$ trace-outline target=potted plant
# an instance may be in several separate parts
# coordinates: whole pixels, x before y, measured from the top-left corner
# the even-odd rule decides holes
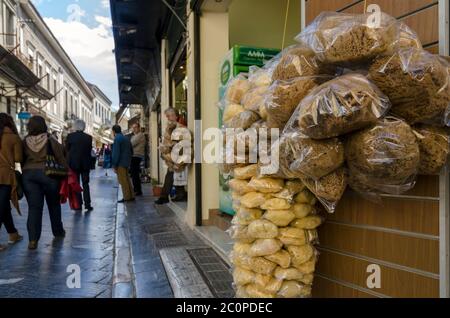
[[[162,192],[162,186],[159,185],[157,180],[153,178],[152,178],[151,182],[152,186],[153,196],[158,197],[160,197]]]

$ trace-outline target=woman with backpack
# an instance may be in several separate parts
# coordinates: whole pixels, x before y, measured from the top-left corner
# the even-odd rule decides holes
[[[17,183],[15,169],[15,163],[18,163],[22,161],[22,143],[17,131],[15,124],[11,116],[5,113],[0,113],[0,228],[4,225],[9,235],[8,244],[14,244],[23,238],[16,229],[13,221],[10,201],[12,201],[16,209],[20,213],[18,202],[18,197],[16,189]],[[6,249],[5,245],[0,245],[0,252]]]
[[[60,178],[58,178],[58,172],[62,178],[67,175],[68,167],[65,156],[63,147],[53,136],[48,133],[48,129],[44,118],[40,116],[34,116],[29,120],[28,127],[28,134],[24,140],[23,183],[25,195],[28,203],[29,209],[27,224],[29,239],[29,243],[28,248],[32,250],[36,249],[41,235],[42,227],[42,220],[45,200],[49,210],[52,232],[55,238],[63,238],[66,234],[62,223],[60,197],[59,193],[60,187]],[[53,159],[49,165],[49,157]]]

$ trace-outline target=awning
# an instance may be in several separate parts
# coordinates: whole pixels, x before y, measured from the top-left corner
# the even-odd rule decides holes
[[[0,45],[0,76],[7,78],[10,82],[14,83],[17,89],[19,89],[19,94],[26,95],[43,100],[49,100],[53,98],[52,94],[39,85],[40,80],[20,59]]]

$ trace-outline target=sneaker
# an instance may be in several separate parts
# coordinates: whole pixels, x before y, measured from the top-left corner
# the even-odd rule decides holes
[[[187,201],[187,196],[183,196],[185,195],[181,196],[176,196],[171,200],[174,202],[182,202]]]
[[[95,209],[93,207],[89,207],[85,209],[85,213],[88,213],[93,211]]]
[[[21,236],[17,231],[16,233],[10,234],[9,233],[9,237],[8,244],[14,244],[22,240],[23,240],[23,236]]]
[[[54,236],[55,238],[60,239],[65,238],[66,234],[66,233],[64,230],[61,234],[55,235]]]
[[[164,198],[160,197],[159,199],[155,201],[155,204],[160,205],[166,204],[170,202],[169,201],[167,198]]]
[[[28,249],[31,250],[36,250],[38,246],[38,242],[36,241],[30,241],[28,245]]]

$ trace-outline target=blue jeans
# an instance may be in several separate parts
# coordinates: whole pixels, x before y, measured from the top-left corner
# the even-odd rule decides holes
[[[28,214],[27,227],[30,241],[39,241],[42,229],[42,221],[44,205],[44,201],[46,201],[50,217],[52,232],[54,236],[63,236],[65,233],[63,226],[61,215],[61,210],[59,190],[59,181],[51,178],[45,175],[44,170],[38,169],[23,170],[23,183],[24,191],[28,204]]]

